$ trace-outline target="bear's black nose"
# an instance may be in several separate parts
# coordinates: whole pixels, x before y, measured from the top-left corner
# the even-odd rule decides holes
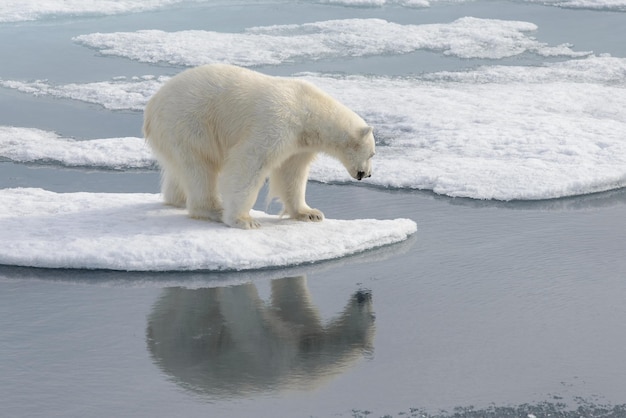
[[[360,304],[372,300],[372,296],[371,291],[367,290],[358,290],[354,295],[355,300]]]
[[[360,182],[365,175],[365,172],[363,171],[358,171],[357,174],[357,178]]]

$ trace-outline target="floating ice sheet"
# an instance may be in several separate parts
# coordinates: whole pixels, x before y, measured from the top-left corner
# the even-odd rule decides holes
[[[574,8],[598,10],[626,11],[626,0],[525,0],[528,2],[567,8]]]
[[[73,83],[55,86],[44,80],[26,82],[14,80],[6,80],[0,79],[0,86],[39,96],[48,95],[56,97],[73,99],[98,104],[110,110],[121,110],[125,109],[142,110],[148,100],[169,77],[163,76],[158,77],[151,76],[129,78],[119,77],[109,82]]]
[[[398,85],[394,80],[405,80],[405,84],[417,87],[425,82],[440,83],[450,90],[456,88],[451,82],[461,83],[456,87],[460,91],[464,85],[493,83],[500,90],[507,88],[506,84],[515,83],[560,83],[565,91],[568,87],[575,88],[579,84],[600,84],[615,88],[615,92],[619,96],[626,85],[626,59],[603,55],[552,63],[541,66],[485,66],[472,71],[430,73],[418,77],[394,78],[382,77],[372,78],[381,89],[385,89],[385,84]],[[13,89],[36,96],[49,96],[77,100],[100,105],[109,110],[143,110],[148,100],[170,77],[146,75],[141,77],[117,77],[110,81],[56,85],[45,80],[25,81],[0,79],[0,87]],[[368,103],[368,108],[383,108],[396,99],[388,98],[380,103]],[[354,97],[356,105],[367,98],[368,92],[365,88]],[[315,81],[323,83],[330,77],[315,76]],[[338,91],[336,97],[342,100],[350,99]]]
[[[603,56],[550,64],[538,67],[490,66],[467,72],[441,72],[414,78],[366,77],[362,76],[334,77],[319,75],[302,75],[348,105],[374,126],[378,143],[372,178],[363,181],[382,186],[432,190],[439,194],[480,199],[521,200],[549,199],[615,189],[626,186],[626,116],[622,110],[626,108],[626,59]],[[125,148],[110,140],[77,142],[39,131],[2,128],[0,132],[0,155],[18,161],[36,161],[47,160],[65,165],[149,168],[154,166],[139,138],[124,139]],[[321,156],[312,167],[311,178],[318,181],[335,182],[351,181],[340,163]],[[119,94],[115,107],[141,107],[149,97],[147,89],[144,96],[132,97]],[[103,103],[109,100],[108,88],[120,89],[117,81],[100,84]],[[99,102],[99,94],[89,94],[84,99]],[[90,162],[96,155],[101,155],[104,161]],[[50,89],[63,94],[63,85]]]
[[[103,15],[110,15],[145,11],[157,9],[190,0],[21,0],[19,1],[4,1],[0,2],[0,23],[38,20],[43,18],[68,16]],[[198,2],[203,0],[191,0]]]
[[[50,268],[75,268],[143,271],[180,270],[245,270],[287,266],[333,259],[402,241],[416,231],[416,223],[406,219],[384,220],[328,220],[318,223],[304,223],[254,211],[253,215],[261,220],[262,226],[259,230],[240,230],[227,227],[220,223],[190,219],[183,210],[164,206],[158,194],[55,193],[39,189],[2,189],[0,195],[0,264]]]
[[[0,1],[0,23],[30,21],[52,18],[87,16],[100,16],[141,12],[155,10],[187,2],[222,4],[232,4],[233,1],[213,0],[22,0],[18,1]],[[392,5],[406,7],[428,7],[435,2],[461,2],[467,0],[310,0],[310,3],[317,3],[351,7],[378,7],[386,5]],[[253,0],[239,0],[239,4],[255,4],[261,2]],[[274,0],[269,3],[277,3],[279,0]],[[286,3],[290,0],[282,0]]]
[[[99,50],[102,54],[120,56],[144,62],[165,62],[170,64],[191,66],[203,64],[225,62],[245,66],[276,65],[287,62],[387,54],[403,54],[422,49],[437,51],[464,58],[482,58],[497,59],[518,55],[526,52],[547,56],[587,56],[589,52],[575,52],[567,45],[550,46],[535,39],[527,34],[536,30],[536,25],[526,22],[463,17],[451,23],[443,24],[403,25],[379,19],[349,19],[325,21],[296,25],[279,25],[249,28],[242,33],[227,33],[195,30],[174,32],[166,32],[158,30],[145,30],[133,32],[99,33],[76,36],[73,40],[78,43]]]
[[[0,126],[0,156],[16,162],[36,162],[73,167],[88,167],[110,169],[156,169],[156,163],[144,139],[135,137],[96,139],[83,141],[62,137],[54,133],[37,129]]]
[[[370,182],[390,187],[428,189],[440,194],[481,199],[522,200],[547,199],[598,192],[626,186],[626,115],[620,110],[626,108],[626,72],[623,59],[600,57],[594,59],[555,64],[545,67],[486,67],[472,72],[432,74],[422,79],[369,78],[357,76],[336,79],[314,76],[309,79],[357,111],[376,128],[375,134],[379,143]],[[323,158],[312,170],[311,177],[321,181],[335,181],[343,174],[338,166]]]

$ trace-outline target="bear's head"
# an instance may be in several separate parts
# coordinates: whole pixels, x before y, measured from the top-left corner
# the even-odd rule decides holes
[[[373,134],[373,128],[368,126],[357,129],[356,133],[348,139],[348,143],[347,152],[343,154],[342,162],[352,177],[358,180],[365,178],[370,177],[372,171],[371,164],[371,160],[375,153],[375,142]]]

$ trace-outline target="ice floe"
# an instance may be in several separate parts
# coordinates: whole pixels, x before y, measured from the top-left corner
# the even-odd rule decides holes
[[[406,219],[384,220],[363,219],[353,220],[328,220],[318,223],[304,223],[254,211],[253,215],[259,218],[262,224],[261,229],[244,231],[227,227],[222,224],[188,218],[184,210],[163,206],[158,194],[58,193],[37,189],[1,189],[0,197],[0,264],[50,268],[75,268],[141,271],[182,270],[245,270],[287,266],[333,259],[402,241],[417,230],[415,222]]]
[[[584,81],[578,62],[540,67],[488,67],[470,72],[431,74],[423,80],[356,77],[334,78],[311,76],[311,80],[352,107],[377,129],[375,133],[379,142],[371,182],[385,186],[434,190],[438,194],[485,199],[511,200],[516,199],[530,200],[554,198],[603,191],[626,186],[626,116],[621,110],[626,107],[626,86],[622,60],[596,58],[598,67],[613,62],[615,71],[594,75],[607,81]],[[323,158],[312,171],[310,176],[321,181],[335,181],[342,173],[336,165]],[[562,76],[569,73],[570,82]]]
[[[478,58],[499,59],[526,53],[532,53],[544,56],[584,56],[590,53],[573,51],[567,44],[551,46],[536,40],[528,34],[536,30],[538,26],[528,22],[463,17],[451,23],[414,25],[404,25],[380,19],[344,19],[302,24],[264,26],[248,28],[242,33],[230,33],[194,30],[171,32],[156,30],[144,30],[133,32],[95,33],[73,37],[75,42],[98,50],[101,54],[120,56],[144,62],[192,66],[209,63],[224,62],[245,66],[274,65],[290,62],[388,54],[404,54],[419,50],[431,50],[463,58]]]
[[[61,18],[87,16],[102,16],[142,12],[161,9],[183,3],[205,3],[210,6],[217,5],[231,5],[235,1],[187,0],[22,0],[18,1],[6,1],[0,2],[0,23],[31,21],[54,18]],[[428,7],[437,2],[460,2],[469,0],[310,0],[309,3],[328,4],[349,7],[378,7],[390,5],[413,8],[419,8]],[[243,5],[260,3],[259,1],[251,0],[247,1],[241,0],[236,3]],[[268,3],[280,3],[280,0],[273,0]],[[285,4],[289,0],[283,0]]]
[[[622,110],[626,108],[626,59],[602,56],[536,66],[485,66],[472,71],[432,73],[417,77],[399,77],[333,76],[314,74],[302,75],[354,109],[376,128],[375,133],[378,142],[373,175],[367,182],[384,187],[423,189],[450,196],[504,200],[531,200],[555,198],[610,190],[626,186],[626,116]],[[0,131],[0,156],[17,161],[48,161],[66,165],[124,168],[153,168],[154,164],[140,138],[76,141],[40,131],[4,127]],[[100,84],[103,98],[95,95],[83,99],[109,103],[109,88],[121,90],[115,108],[137,108],[143,105],[156,85],[131,98],[123,93],[124,88],[115,81]],[[314,180],[326,182],[350,181],[343,167],[333,159],[322,157],[313,165],[310,177]],[[41,89],[59,93],[63,96],[64,86]],[[138,78],[133,82],[144,83],[146,78]]]
[[[61,137],[55,133],[32,128],[25,128],[0,126],[0,156],[15,162],[42,163],[72,167],[86,167],[110,169],[156,169],[156,163],[144,139],[135,137],[82,140]]]
[[[5,22],[31,21],[45,18],[71,16],[69,17],[89,15],[93,16],[110,15],[145,11],[157,9],[190,0],[21,0],[19,1],[6,1],[0,2],[0,23]],[[197,2],[202,0],[191,0]]]
[[[524,0],[531,3],[537,3],[566,8],[573,8],[584,9],[601,10],[622,11],[626,11],[626,0]]]
[[[124,109],[137,110],[142,110],[150,96],[155,93],[158,89],[169,77],[163,76],[158,77],[152,76],[142,77],[117,77],[113,80],[104,82],[80,83],[73,83],[61,85],[54,85],[44,80],[38,80],[27,82],[15,80],[6,80],[0,79],[0,86],[39,96],[51,96],[59,98],[67,98],[100,105],[110,110],[120,110]]]

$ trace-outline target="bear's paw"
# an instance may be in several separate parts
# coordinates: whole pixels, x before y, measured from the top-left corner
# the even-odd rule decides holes
[[[314,209],[310,209],[300,212],[293,218],[300,221],[311,222],[319,222],[324,220],[324,214],[320,210]]]
[[[222,210],[220,209],[191,208],[189,208],[188,211],[190,217],[195,219],[208,220],[218,222],[222,222]]]
[[[246,216],[242,216],[237,218],[231,219],[224,219],[224,223],[231,227],[243,229],[256,229],[260,228],[261,224],[256,220],[247,214]]]

